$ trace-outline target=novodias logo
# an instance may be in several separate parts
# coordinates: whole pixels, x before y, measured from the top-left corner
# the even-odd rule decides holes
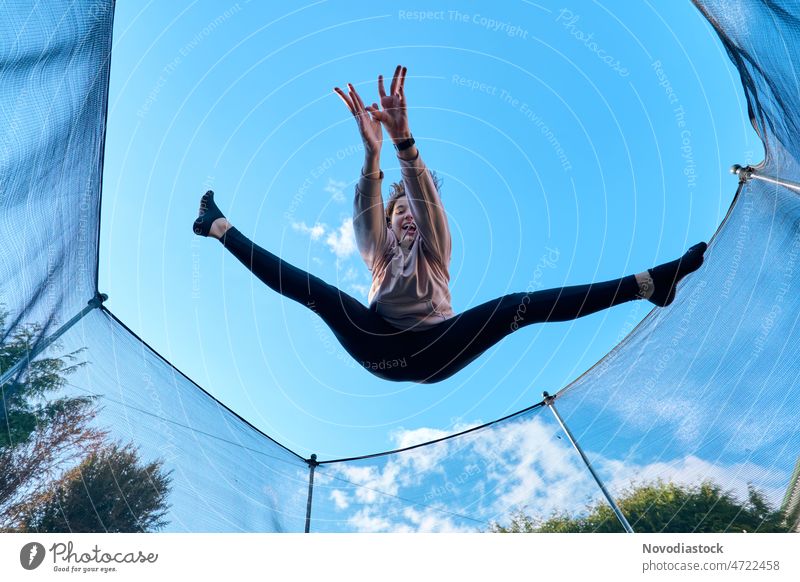
[[[32,542],[24,545],[20,552],[20,562],[23,568],[27,570],[33,570],[41,565],[45,557],[45,547],[41,544],[36,542]]]

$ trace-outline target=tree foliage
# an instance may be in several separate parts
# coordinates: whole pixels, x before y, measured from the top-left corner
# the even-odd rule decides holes
[[[132,532],[157,530],[165,525],[166,503],[170,480],[160,461],[143,464],[133,446],[109,442],[107,432],[97,426],[96,420],[99,410],[94,396],[65,396],[62,391],[67,383],[66,377],[85,364],[78,361],[81,349],[58,357],[41,357],[33,361],[15,378],[0,387],[0,531],[80,532]],[[0,333],[6,340],[0,347],[0,374],[29,354],[41,331],[39,325],[21,325],[13,334]],[[0,332],[5,332],[6,313],[0,307]]]
[[[30,499],[39,495],[63,472],[102,445],[105,433],[91,426],[98,410],[89,403],[65,402],[62,407],[50,409],[48,419],[33,430],[24,441],[13,446],[0,446],[0,530],[15,529],[23,507]]]
[[[789,529],[781,512],[772,508],[761,492],[749,486],[747,501],[741,502],[731,492],[725,491],[718,485],[708,480],[693,486],[660,481],[632,487],[617,499],[617,504],[636,532],[703,532],[707,533],[736,532],[785,532]],[[514,513],[508,525],[493,524],[491,531],[501,533],[540,532],[553,533],[620,532],[624,531],[609,505],[603,502],[597,502],[578,515],[557,513],[544,520],[526,514],[521,510]]]
[[[142,465],[137,450],[130,445],[111,444],[91,453],[76,467],[67,472],[48,489],[30,500],[22,512],[20,531],[52,532],[57,531],[86,532],[140,532],[157,530],[166,525],[164,518],[167,511],[166,499],[169,488],[170,477],[162,471],[162,463],[158,461]]]
[[[26,443],[37,429],[41,430],[70,410],[74,412],[88,408],[92,401],[90,397],[55,398],[51,397],[66,385],[66,377],[78,370],[84,364],[76,363],[82,348],[57,358],[45,357],[33,360],[19,376],[2,385],[2,402],[0,406],[0,418],[3,424],[0,434],[0,449],[21,445]],[[0,373],[7,371],[30,353],[41,334],[41,325],[30,324],[18,327],[0,347]],[[4,331],[7,314],[0,307],[0,332]]]

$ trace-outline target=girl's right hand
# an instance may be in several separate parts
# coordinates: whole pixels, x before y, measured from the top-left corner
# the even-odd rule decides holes
[[[377,156],[380,152],[382,144],[382,128],[381,123],[375,116],[375,106],[365,107],[360,97],[353,86],[348,83],[349,95],[345,93],[339,88],[335,86],[334,91],[341,97],[356,120],[367,155]]]

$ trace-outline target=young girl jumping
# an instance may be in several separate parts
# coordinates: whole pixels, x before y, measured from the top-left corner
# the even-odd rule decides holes
[[[374,279],[368,297],[369,307],[337,288],[292,265],[250,241],[227,220],[216,205],[211,190],[201,198],[199,216],[192,225],[196,234],[215,238],[271,289],[310,308],[325,321],[346,351],[370,372],[386,380],[434,383],[452,376],[510,333],[533,323],[569,321],[631,300],[646,299],[662,308],[673,301],[678,281],[701,266],[707,245],[702,242],[690,248],[681,258],[634,275],[599,283],[504,295],[455,315],[450,304],[449,279],[451,240],[448,223],[434,179],[421,158],[409,127],[404,86],[407,68],[398,65],[387,96],[381,75],[378,79],[379,102],[366,107],[353,86],[348,84],[349,93],[334,88],[354,116],[364,145],[365,161],[355,193],[353,222],[358,248]],[[382,173],[379,162],[384,128],[395,146],[403,180],[394,184],[385,209],[381,193]]]

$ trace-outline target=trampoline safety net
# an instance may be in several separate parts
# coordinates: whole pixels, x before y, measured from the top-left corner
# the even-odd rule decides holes
[[[363,458],[305,460],[247,423],[157,354],[103,306],[97,283],[101,190],[114,4],[109,0],[50,0],[45,2],[5,2],[0,31],[0,367],[2,382],[0,446],[0,529],[7,531],[133,531],[220,532],[489,531],[519,507],[539,516],[574,512],[603,499],[596,483],[551,413],[554,405],[613,498],[622,498],[633,483],[712,481],[743,496],[752,486],[785,511],[787,528],[797,527],[800,379],[795,357],[800,349],[800,295],[791,291],[800,279],[800,175],[798,167],[800,96],[793,64],[800,61],[800,10],[794,2],[695,1],[716,30],[742,78],[752,121],[768,152],[763,165],[741,170],[742,179],[729,213],[712,240],[702,269],[688,278],[674,304],[654,311],[610,353],[548,403],[540,402],[506,418],[419,446],[412,440],[397,443],[399,450]],[[77,470],[85,478],[92,502],[83,506],[74,483]],[[712,516],[704,514],[686,528],[699,531]],[[632,529],[647,520],[646,511],[630,518]],[[405,438],[430,439],[412,431]],[[614,522],[596,528],[622,529]]]

